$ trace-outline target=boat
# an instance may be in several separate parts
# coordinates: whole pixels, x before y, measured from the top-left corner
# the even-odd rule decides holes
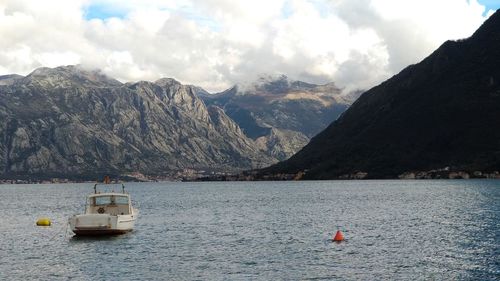
[[[125,190],[125,186],[121,183],[122,192],[106,192],[102,193],[97,191],[98,184],[94,184],[94,193],[87,196],[85,207],[85,213],[71,216],[68,220],[71,231],[78,236],[88,236],[115,235],[124,234],[133,230],[138,214],[138,210],[133,207],[130,196]]]

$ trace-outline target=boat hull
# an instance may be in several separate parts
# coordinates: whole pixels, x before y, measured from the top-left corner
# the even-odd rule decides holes
[[[135,222],[136,216],[135,214],[131,215],[120,215],[98,214],[84,214],[80,215],[75,215],[69,218],[69,222],[70,228],[75,235],[83,236],[117,235],[124,234],[133,230]]]
[[[90,229],[78,229],[72,230],[76,236],[101,236],[120,235],[125,234],[131,231],[132,231],[132,229],[128,230],[106,229],[92,229],[88,228]]]

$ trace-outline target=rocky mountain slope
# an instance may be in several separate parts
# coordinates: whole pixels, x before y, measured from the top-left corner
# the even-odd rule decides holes
[[[14,75],[0,76],[0,178],[13,178],[26,176],[43,178],[58,177],[90,178],[104,174],[116,175],[133,172],[138,172],[151,175],[168,173],[173,170],[187,168],[232,171],[268,165],[277,160],[256,145],[254,141],[246,136],[235,122],[216,106],[208,106],[194,93],[201,92],[199,88],[183,85],[172,79],[161,79],[155,82],[140,82],[123,84],[96,71],[89,71],[77,66],[68,66],[53,68],[40,68],[25,77]]]
[[[267,147],[273,156],[281,160],[287,159],[303,147],[309,140],[313,136],[325,128],[352,104],[352,98],[346,95],[332,83],[324,85],[316,85],[298,81],[293,81],[284,76],[273,77],[268,76],[246,85],[237,85],[232,88],[220,93],[212,95],[204,93],[198,93],[207,105],[215,105],[222,108],[242,129],[246,136],[257,141],[263,148]]]
[[[305,178],[314,179],[353,178],[393,178],[403,175],[441,171],[461,171],[474,174],[491,173],[500,169],[500,11],[496,11],[469,39],[455,41],[447,41],[428,57],[419,63],[408,67],[392,78],[366,92],[337,120],[321,133],[312,139],[310,143],[290,159],[264,170],[260,174],[275,174],[305,172]]]

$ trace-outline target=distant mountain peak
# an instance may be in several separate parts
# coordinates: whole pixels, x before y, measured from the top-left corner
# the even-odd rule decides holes
[[[279,83],[282,85],[288,86],[290,83],[289,79],[286,75],[282,74],[262,74],[252,81],[240,82],[236,84],[231,88],[223,92],[234,92],[235,94],[242,95],[265,89],[267,87],[270,85]]]
[[[287,75],[283,74],[263,74],[259,76],[254,83],[259,83],[264,84],[273,83],[279,81],[281,81],[289,83],[290,81]]]
[[[326,94],[339,94],[341,91],[334,82],[319,85],[298,80],[294,80],[283,74],[263,74],[253,81],[244,83],[239,83],[222,93],[226,95],[245,95],[249,94],[266,95],[282,95],[294,91],[316,92]]]
[[[281,149],[276,148],[274,156],[279,155],[279,159],[284,159],[297,149],[306,143],[309,138],[324,128],[339,115],[352,103],[352,99],[346,99],[339,88],[333,83],[318,85],[301,81],[292,80],[285,75],[263,75],[250,83],[239,83],[223,92],[211,95],[199,95],[207,105],[215,105],[222,108],[242,129],[245,135],[255,140],[261,137],[266,137],[266,143],[273,144],[269,140],[277,138],[272,136],[273,129],[290,132],[281,136],[291,136],[287,144],[286,137],[280,138],[281,147],[284,151],[276,152]]]
[[[123,84],[115,79],[111,78],[98,69],[89,69],[79,65],[69,65],[65,66],[61,66],[53,68],[43,67],[38,68],[25,77],[28,81],[31,81],[40,85],[48,85],[60,87],[71,87],[79,84],[81,85],[99,87],[119,86]]]
[[[181,85],[181,83],[173,78],[160,78],[153,83],[160,86],[168,86],[177,85]]]
[[[23,78],[25,76],[23,76],[16,74],[10,74],[8,75],[4,75],[0,76],[0,85],[11,85],[17,81],[18,80]]]

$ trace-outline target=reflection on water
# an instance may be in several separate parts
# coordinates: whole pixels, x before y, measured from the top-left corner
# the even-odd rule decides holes
[[[85,243],[88,241],[102,241],[107,242],[116,240],[120,240],[124,239],[128,235],[130,235],[130,233],[126,233],[128,234],[119,235],[101,236],[77,236],[72,234],[70,235],[74,235],[69,238],[69,243]]]
[[[40,185],[0,185],[1,202],[0,207],[0,280],[26,279],[61,280],[106,280],[129,279],[133,280],[184,279],[268,280],[331,279],[355,280],[364,279],[457,279],[500,280],[500,226],[500,180],[471,180],[455,181],[439,180],[435,181],[361,181],[218,183],[156,183],[128,184],[127,189],[139,206],[140,214],[135,231],[121,236],[103,237],[74,237],[66,224],[68,216],[84,211],[84,197],[92,191],[92,184]],[[43,216],[51,218],[53,225],[49,227],[35,227],[36,219]],[[343,231],[347,241],[332,244],[332,237],[338,229]]]

